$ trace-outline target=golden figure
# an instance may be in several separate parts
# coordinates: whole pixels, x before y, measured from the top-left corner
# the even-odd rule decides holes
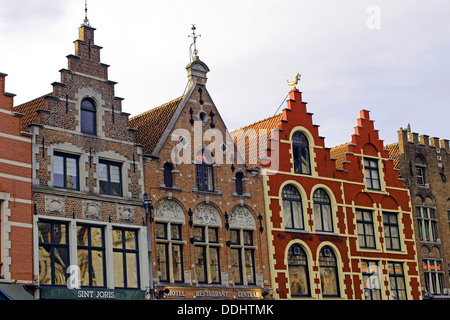
[[[296,76],[295,75],[295,80],[291,82],[291,80],[290,82],[288,77],[287,79],[287,83],[289,86],[293,86],[295,87],[298,83],[300,79],[301,76],[298,72]]]

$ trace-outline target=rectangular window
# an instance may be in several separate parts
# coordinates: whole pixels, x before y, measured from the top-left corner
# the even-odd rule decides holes
[[[198,283],[221,283],[220,270],[220,250],[218,234],[218,228],[203,226],[195,226],[194,229],[195,257],[196,275]]]
[[[356,218],[359,244],[361,248],[369,248],[373,249],[376,248],[374,232],[374,226],[373,221],[372,212],[367,210],[356,210]]]
[[[55,153],[53,159],[53,183],[54,187],[57,187],[70,189],[79,190],[78,175],[79,177],[78,160],[78,156],[60,153]]]
[[[183,257],[183,249],[181,225],[180,224],[166,223],[156,223],[155,226],[157,253],[157,265],[160,282],[184,282]]]
[[[196,179],[197,189],[200,191],[204,191],[213,192],[214,190],[214,186],[213,169],[212,165],[208,165],[208,164],[203,163],[201,164],[196,164]]]
[[[375,261],[363,260],[361,262],[361,267],[363,279],[364,289],[364,296],[366,300],[381,300],[381,293],[380,276],[378,264],[379,263]]]
[[[235,284],[241,284],[250,285],[255,284],[255,277],[254,254],[255,247],[253,245],[253,231],[249,230],[235,229],[231,229],[230,237],[231,241],[232,265],[232,277]]]
[[[365,158],[364,161],[365,177],[366,181],[366,185],[368,189],[377,190],[381,190],[380,180],[379,175],[378,160],[367,158]]]
[[[90,225],[77,225],[77,245],[78,265],[80,269],[80,280],[81,286],[90,287],[106,287],[105,247],[104,234],[103,228]]]
[[[122,184],[121,169],[121,165],[117,163],[106,161],[99,161],[99,179],[100,193],[105,194],[118,196],[122,196]]]
[[[394,262],[388,262],[389,279],[390,285],[390,300],[406,300],[407,298],[405,282],[403,267],[402,263]]]
[[[435,214],[435,209],[430,207],[426,207],[416,206],[416,212],[419,234],[419,239],[422,241],[436,242],[438,237],[437,234],[437,220]]]
[[[39,278],[40,285],[66,286],[66,272],[69,265],[69,252],[68,231],[67,224],[47,221],[39,221],[38,224],[39,252]]]
[[[115,287],[122,288],[138,288],[139,284],[139,275],[138,250],[137,231],[133,230],[114,228],[112,233],[113,247],[114,275]]]
[[[426,291],[431,294],[442,294],[442,290],[444,287],[444,271],[442,268],[442,260],[429,259],[425,259],[421,262],[423,262],[423,266],[425,282]]]
[[[400,238],[398,220],[398,213],[390,213],[384,212],[383,215],[384,233],[385,239],[386,249],[391,250],[401,250],[400,242]]]
[[[424,174],[425,169],[424,167],[416,166],[416,171],[417,181],[418,185],[422,185],[421,186],[425,185],[425,172]]]

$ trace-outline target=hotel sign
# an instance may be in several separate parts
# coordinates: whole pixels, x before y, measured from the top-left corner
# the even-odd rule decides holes
[[[168,298],[189,298],[200,299],[204,298],[208,299],[212,298],[223,299],[239,298],[244,299],[257,299],[261,297],[261,290],[238,290],[234,289],[228,290],[210,290],[191,288],[173,288],[167,287],[171,291],[165,296]]]

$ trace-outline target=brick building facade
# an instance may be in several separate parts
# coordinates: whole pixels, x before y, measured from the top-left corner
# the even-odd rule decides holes
[[[145,193],[152,200],[151,235],[153,281],[156,298],[195,299],[261,299],[268,291],[270,284],[261,176],[258,170],[237,162],[239,156],[217,109],[206,87],[208,67],[196,55],[187,67],[189,86],[186,93],[181,97],[130,119],[130,125],[137,130],[137,141],[143,145],[144,159]]]
[[[4,296],[7,300],[13,296],[9,292],[10,283],[17,283],[30,288],[33,284],[32,234],[32,190],[31,167],[31,138],[21,130],[21,114],[13,111],[13,99],[15,95],[5,91],[6,74],[0,73],[0,143],[1,147],[0,160],[0,288],[0,301]]]
[[[281,299],[421,299],[412,211],[408,191],[404,189],[388,153],[379,137],[367,110],[362,110],[351,142],[331,149],[325,147],[324,138],[319,136],[318,127],[312,123],[312,114],[308,113],[300,91],[294,88],[282,113],[243,128],[232,133],[237,142],[249,136],[245,146],[250,157],[258,151],[248,131],[255,130],[260,139],[268,139],[269,145],[267,156],[257,159],[263,170],[263,182],[271,276],[274,298]],[[269,129],[269,134],[261,135]]]
[[[22,130],[32,134],[32,171],[34,211],[34,235],[34,273],[38,290],[37,295],[43,299],[63,298],[68,299],[86,298],[143,299],[149,285],[147,231],[143,202],[143,167],[141,147],[134,142],[135,131],[128,126],[128,114],[122,111],[122,99],[114,95],[115,82],[108,79],[108,65],[100,63],[100,47],[94,43],[94,30],[86,20],[79,30],[79,39],[75,41],[75,55],[68,55],[68,69],[60,69],[61,81],[52,83],[53,91],[48,94],[16,107],[15,111],[23,114]]]
[[[395,167],[399,172],[405,186],[410,192],[414,216],[414,224],[422,289],[425,293],[424,298],[443,298],[450,299],[450,285],[449,281],[450,265],[450,186],[448,168],[450,168],[449,140],[420,135],[407,129],[399,129],[398,134],[398,142],[387,146],[390,152],[390,156],[394,159]]]

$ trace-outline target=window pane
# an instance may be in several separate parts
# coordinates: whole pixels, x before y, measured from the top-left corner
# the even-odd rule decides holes
[[[91,134],[95,134],[95,112],[81,109],[81,132]]]
[[[126,253],[126,261],[127,281],[127,287],[130,288],[137,288],[138,286],[138,275],[137,254],[133,253]]]
[[[103,247],[103,233],[101,228],[97,227],[91,227],[91,246],[94,247]]]
[[[136,250],[137,248],[136,243],[137,239],[136,236],[136,231],[128,230],[126,230],[124,231],[125,235],[125,241],[126,249],[129,250]]]
[[[322,219],[320,207],[320,204],[315,204],[313,205],[314,213],[314,218],[316,229],[317,230],[321,231],[322,229]]]
[[[69,188],[74,189],[78,189],[77,164],[77,159],[71,158],[67,158],[67,166],[66,187]]]
[[[205,248],[200,246],[196,246],[195,249],[195,267],[197,282],[202,283],[206,282],[205,273],[206,259],[205,252]]]
[[[121,184],[120,167],[115,165],[110,165],[110,175],[111,179],[110,184],[111,189],[110,192],[111,195],[122,195]]]
[[[123,253],[119,252],[113,252],[114,273],[114,286],[117,287],[125,287],[124,276]]]
[[[255,283],[254,266],[254,251],[252,250],[244,250],[245,262],[245,268],[246,272],[247,284],[253,284]]]
[[[64,158],[60,156],[56,155],[55,155],[53,160],[53,185],[56,187],[64,187]]]
[[[65,285],[66,283],[66,273],[68,265],[69,258],[68,255],[68,248],[66,247],[54,247],[53,250],[54,250],[55,272],[55,280],[54,284],[57,285]]]
[[[159,239],[167,239],[166,228],[167,224],[161,223],[155,223],[155,230],[156,238]]]
[[[89,263],[90,265],[89,256],[89,251],[86,249],[79,249],[77,250],[78,260],[78,265],[80,269],[80,285],[83,286],[89,286]]]
[[[181,240],[181,225],[171,224],[171,239],[174,240]]]
[[[211,281],[213,283],[219,283],[220,281],[220,274],[219,254],[219,249],[214,247],[210,247],[209,249],[210,261]]]
[[[208,230],[208,235],[209,233],[208,239],[210,243],[217,243],[218,241],[218,230],[217,228],[213,228],[209,227]]]
[[[320,274],[322,290],[322,294],[325,296],[337,296],[338,294],[338,290],[337,277],[336,270],[335,268],[321,267],[320,270]]]
[[[253,245],[253,232],[248,230],[245,230],[243,231],[244,235],[244,245]]]
[[[204,227],[200,227],[196,226],[198,227],[194,227],[194,237],[196,241],[200,241],[203,242],[205,241],[204,236]]]
[[[292,214],[291,211],[291,201],[289,200],[283,200],[283,213],[285,221],[285,227],[288,228],[293,228]]]
[[[157,253],[157,258],[158,274],[160,274],[160,281],[169,281],[168,268],[168,262],[166,244],[161,244],[157,243],[156,247]]]
[[[183,280],[183,272],[182,251],[182,245],[172,245],[172,260],[173,258],[172,264],[174,281],[177,282],[182,282]]]
[[[113,229],[112,233],[113,247],[113,248],[117,248],[122,249],[123,247],[122,234],[122,230]]]
[[[230,232],[230,240],[232,244],[240,244],[240,232],[239,230],[231,229]]]
[[[103,286],[105,285],[104,280],[104,264],[103,251],[97,250],[93,250],[92,253],[92,285],[95,286]]]
[[[323,231],[333,231],[332,221],[331,212],[331,207],[328,205],[322,205],[323,227],[324,225]]]
[[[310,172],[309,157],[309,152],[307,148],[302,148],[301,151],[301,157],[302,173],[307,174],[311,173]]]
[[[232,273],[232,279],[235,284],[239,284],[243,283],[242,277],[242,273],[240,249],[231,249],[231,253]]]
[[[294,228],[303,229],[302,209],[301,202],[295,201],[293,201],[291,202],[292,206],[292,210],[294,221]]]
[[[77,226],[77,245],[80,246],[87,246],[88,244],[88,228],[84,226]]]

